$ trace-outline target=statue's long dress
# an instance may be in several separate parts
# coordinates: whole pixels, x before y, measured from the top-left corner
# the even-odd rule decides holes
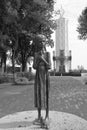
[[[48,108],[48,104],[49,100],[48,102],[49,98],[49,85],[50,87],[49,82],[49,74],[46,68],[46,66],[44,62],[43,61],[39,61],[38,68],[36,70],[35,82],[34,87],[34,97],[35,101],[34,99],[35,103],[35,107],[40,108],[40,109],[45,108],[45,109]]]

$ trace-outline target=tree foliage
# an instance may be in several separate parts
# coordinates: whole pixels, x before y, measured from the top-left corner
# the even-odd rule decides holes
[[[79,17],[78,21],[79,25],[78,24],[77,30],[79,33],[79,39],[86,40],[87,38],[87,6],[82,12],[80,16]]]
[[[1,38],[5,39],[4,38],[6,35],[7,37],[5,40],[1,40],[0,46],[1,45],[3,45],[5,49],[6,45],[7,46],[15,50],[15,58],[19,56],[23,66],[23,62],[27,63],[26,62],[29,56],[33,55],[35,51],[39,51],[41,48],[43,42],[45,46],[48,45],[53,46],[53,41],[51,38],[53,31],[56,27],[56,23],[53,19],[52,15],[54,10],[54,0],[15,0],[1,0],[2,2],[0,6],[0,17],[1,15],[0,24],[0,31],[3,37]],[[41,36],[41,35],[45,37],[44,42]],[[8,41],[10,42],[7,42]]]

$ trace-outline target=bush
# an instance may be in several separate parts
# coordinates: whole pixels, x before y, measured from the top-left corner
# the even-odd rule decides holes
[[[33,73],[25,72],[18,72],[17,74],[16,72],[16,77],[24,77],[28,79],[29,81],[34,79],[34,77],[35,77]]]
[[[27,85],[29,82],[27,78],[23,77],[20,77],[15,79],[15,84],[18,85]]]
[[[56,71],[55,76],[61,76],[61,73],[57,72]]]
[[[13,73],[13,68],[11,66],[7,66],[6,70],[8,74],[9,73]],[[14,70],[16,72],[20,72],[20,67],[15,67]]]
[[[4,76],[0,77],[0,84],[3,83],[8,82],[8,78],[6,77],[2,77]]]
[[[79,72],[70,72],[70,76],[81,76],[81,73]]]
[[[66,73],[62,73],[62,76],[81,76],[81,73],[79,72],[64,72]],[[55,75],[56,76],[61,76],[61,74],[60,72],[56,72]],[[54,72],[50,72],[50,76],[54,76]]]
[[[35,77],[33,73],[25,72],[24,74],[24,78],[25,76],[30,82],[30,80],[34,80],[34,76]]]
[[[50,72],[50,76],[54,76],[54,71],[50,71],[49,74]]]
[[[4,83],[13,82],[13,76],[12,74],[9,78],[9,75],[5,74],[1,74],[0,77],[0,83]]]
[[[67,73],[63,73],[62,76],[71,76],[69,72],[65,72]]]

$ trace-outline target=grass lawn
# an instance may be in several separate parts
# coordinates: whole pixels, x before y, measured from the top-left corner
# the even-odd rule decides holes
[[[74,77],[75,78],[71,77],[51,77],[51,81],[50,96],[50,109],[53,110],[61,111],[74,114],[79,116],[87,120],[87,85],[84,85],[81,81],[79,77],[79,79]]]
[[[74,77],[60,77],[54,76],[56,77],[50,77],[50,85],[51,83],[50,89],[50,93],[49,104],[50,110],[52,110],[64,112],[71,113],[79,116],[87,120],[87,85],[84,85],[81,81],[79,77],[79,79]],[[7,85],[7,87],[3,85],[0,85],[0,117],[17,112],[32,110],[34,110],[35,109],[34,104],[34,87],[33,89],[34,84],[32,83],[29,85],[18,86],[16,85]]]

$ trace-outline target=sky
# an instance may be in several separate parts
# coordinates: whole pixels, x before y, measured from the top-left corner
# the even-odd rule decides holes
[[[75,30],[77,30],[78,22],[79,15],[81,14],[82,10],[84,10],[87,5],[87,0],[56,0],[55,9],[60,9],[61,5],[62,5],[62,9],[63,7],[65,14],[64,12],[64,16],[67,20],[68,18],[68,38],[69,50],[73,51],[72,52],[72,69],[77,69],[78,66],[83,66],[86,70],[87,68],[87,58],[86,60],[87,54],[87,40],[83,41],[84,40],[79,40],[78,37],[79,33]]]

